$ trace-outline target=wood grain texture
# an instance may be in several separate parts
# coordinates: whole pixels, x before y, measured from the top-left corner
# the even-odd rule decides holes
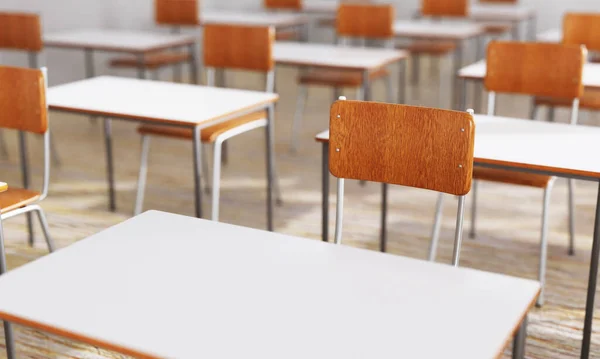
[[[438,56],[446,54],[453,52],[456,48],[456,43],[451,41],[414,41],[410,43],[405,45],[401,45],[400,49],[401,48],[410,52],[411,53],[416,54],[433,55]]]
[[[36,14],[24,13],[0,12],[0,49],[11,49],[37,52],[41,51],[43,47],[40,17]]]
[[[23,207],[28,204],[35,202],[40,196],[40,192],[14,187],[12,187],[0,194],[0,205],[1,213],[7,213],[16,209]]]
[[[194,26],[199,25],[199,7],[198,0],[155,0],[155,22],[160,25],[179,26]]]
[[[587,52],[584,47],[577,45],[568,45],[545,43],[504,42],[494,41],[489,44],[487,52],[487,72],[484,80],[485,86],[488,91],[572,99],[581,97],[583,93],[582,74]]]
[[[363,71],[350,71],[330,69],[316,69],[298,75],[298,83],[305,84],[327,86],[352,87],[357,87],[362,85],[363,81]],[[383,78],[390,75],[388,71],[384,68],[381,68],[369,73],[369,80],[371,81]]]
[[[457,195],[463,195],[469,192],[472,178],[475,124],[471,115],[465,112],[461,112],[413,106],[356,101],[337,101],[331,106],[330,117],[330,171],[335,177],[388,183],[432,190]]]
[[[302,0],[264,0],[263,4],[265,8],[270,9],[277,10],[275,9],[297,10],[301,10],[302,8]]]
[[[563,43],[573,45],[585,45],[588,50],[593,51],[600,51],[600,13],[566,13],[563,18]]]
[[[190,60],[190,53],[163,52],[165,53],[154,53],[146,55],[142,63],[142,67],[149,69],[155,69],[163,67],[186,62]],[[110,60],[110,67],[129,68],[138,68],[138,59],[134,57],[119,57]]]
[[[468,14],[468,0],[421,0],[421,13],[423,16],[444,17],[466,17]]]
[[[41,134],[45,133],[48,127],[47,110],[45,92],[45,81],[41,70],[0,66],[0,82],[2,85],[0,92],[0,127],[14,129]]]
[[[365,3],[341,3],[338,8],[336,22],[336,29],[339,36],[363,38],[388,39],[394,36],[393,26],[395,17],[395,11],[392,5],[371,4]]]
[[[551,180],[551,176],[506,170],[475,167],[473,171],[473,180],[481,180],[497,182],[509,184],[520,185],[539,188],[546,188]]]
[[[267,72],[273,69],[274,65],[273,54],[273,47],[275,39],[275,30],[269,27],[245,26],[221,25],[206,25],[204,28],[204,67],[225,68],[259,71]]]
[[[597,111],[600,110],[600,90],[586,89],[580,99],[580,103],[579,105],[580,109],[584,109]],[[566,107],[571,107],[573,102],[569,99],[558,99],[546,97],[535,97],[535,104],[538,106]]]

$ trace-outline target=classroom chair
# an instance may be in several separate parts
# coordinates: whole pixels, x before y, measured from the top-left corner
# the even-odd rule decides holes
[[[302,11],[303,4],[303,0],[263,0],[263,6],[266,10],[271,11],[291,11],[298,12]],[[276,41],[287,41],[302,40],[303,35],[294,29],[290,29],[288,30],[280,30],[276,31]]]
[[[576,124],[580,99],[583,93],[582,77],[584,64],[587,53],[584,46],[543,43],[501,42],[494,41],[487,48],[487,73],[483,84],[489,93],[487,115],[495,116],[496,93],[505,93],[558,98],[571,102],[571,122]],[[477,181],[487,181],[532,187],[543,189],[542,219],[540,245],[540,256],[538,276],[542,289],[537,302],[538,307],[544,304],[544,289],[547,255],[547,242],[548,214],[551,191],[556,178],[551,176],[506,170],[475,167],[473,173],[472,208],[470,237],[475,238],[477,191]],[[434,260],[439,234],[443,197],[439,196],[437,205],[429,259]],[[569,216],[570,226],[569,253],[572,254],[574,249],[574,240],[573,223],[574,217],[572,180],[569,180]]]
[[[566,13],[563,18],[563,35],[562,44],[585,45],[588,51],[597,54],[600,50],[600,36],[598,36],[600,29],[600,13]],[[560,107],[568,107],[572,104],[567,100],[547,97],[535,97],[533,103],[531,114],[532,120],[537,117],[538,107],[543,106],[548,107],[547,116],[547,121],[555,122],[555,108]],[[600,110],[600,90],[587,90],[586,88],[580,101],[580,109],[591,111],[596,111]]]
[[[364,100],[366,95],[362,89],[365,83],[385,79],[387,90],[387,102],[394,103],[392,80],[387,68],[383,67],[378,70],[370,72],[370,79],[363,78],[363,71],[327,69],[302,69],[298,77],[298,89],[297,106],[292,126],[291,152],[296,152],[298,145],[298,139],[305,106],[308,95],[308,86],[322,86],[334,88],[334,102],[339,96],[339,88],[354,88],[357,92],[357,98]],[[393,5],[386,5],[355,3],[343,3],[338,6],[336,20],[337,43],[343,44],[349,39],[383,41],[385,47],[392,48],[394,41],[393,25],[395,18],[395,11]]]
[[[459,196],[453,257],[452,264],[458,266],[462,236],[465,196],[470,190],[472,181],[475,125],[471,113],[412,106],[371,102],[339,100],[332,104],[330,112],[330,126],[329,166],[331,174],[337,177],[337,189],[335,243],[340,244],[342,239],[343,202],[344,198],[344,179],[353,179],[383,183],[382,214],[382,230],[386,229],[387,185],[392,184],[425,189]]]
[[[39,15],[30,13],[8,12],[0,11],[0,51],[5,50],[11,51],[26,52],[28,57],[29,67],[36,69],[39,67],[39,58],[43,48],[41,20]],[[18,131],[20,161],[22,173],[23,187],[26,189],[30,187],[30,175],[28,162],[29,162],[27,151],[27,140],[26,131]],[[0,128],[0,152],[4,157],[8,157],[8,151],[4,137],[4,131]],[[59,166],[61,161],[53,141],[50,144],[51,150],[50,154],[52,160],[55,165]],[[29,232],[29,244],[33,246],[34,238],[31,214],[27,212],[27,224]]]
[[[36,212],[39,220],[50,252],[55,248],[52,238],[50,237],[48,225],[45,214],[39,203],[46,198],[48,192],[50,163],[50,133],[48,125],[48,117],[46,97],[46,69],[31,69],[0,66],[0,83],[3,89],[0,93],[0,111],[3,115],[0,119],[0,127],[4,129],[12,129],[35,134],[42,135],[44,140],[44,172],[41,192],[28,189],[11,186],[7,191],[0,194],[0,212],[2,221],[20,214]]]
[[[244,70],[264,73],[266,77],[266,92],[273,92],[275,79],[273,53],[275,33],[273,28],[266,27],[223,25],[206,25],[204,29],[204,45],[203,50],[204,64],[207,69],[208,86],[214,86],[216,69]],[[201,134],[201,139],[204,144],[211,144],[213,148],[212,212],[212,220],[219,221],[219,201],[221,158],[221,148],[224,141],[236,136],[258,128],[267,128],[267,111],[260,111],[233,119],[202,129]],[[150,136],[157,136],[188,140],[192,139],[194,132],[190,129],[153,125],[140,125],[137,130],[142,136],[142,151],[136,202],[134,213],[139,214],[142,210],[147,172],[147,164],[150,140]],[[281,202],[278,183],[276,177],[274,183],[277,201]]]
[[[140,59],[140,58],[128,56],[115,58],[109,61],[109,66],[115,68],[140,69],[143,71],[153,71],[153,79],[158,79],[159,71],[166,67],[173,67],[174,81],[181,82],[181,65],[190,61],[190,57],[194,56],[192,53],[169,50],[149,54]],[[179,33],[182,27],[190,26],[195,27],[200,26],[199,15],[199,7],[198,0],[154,0],[154,11],[155,23],[160,26],[166,26],[171,27],[172,33]],[[197,79],[193,78],[191,82],[195,83]],[[192,72],[196,71],[192,68]]]

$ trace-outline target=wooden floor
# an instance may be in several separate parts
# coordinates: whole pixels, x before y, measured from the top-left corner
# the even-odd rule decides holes
[[[132,212],[138,167],[140,143],[134,124],[115,122],[114,128],[118,198],[118,212],[107,212],[107,204],[101,123],[79,116],[51,113],[51,124],[63,165],[52,167],[50,194],[44,202],[52,234],[60,248],[127,219]],[[566,182],[559,179],[553,192],[550,211],[549,254],[546,305],[531,312],[527,352],[527,358],[577,358],[580,347],[597,186],[577,181],[576,201],[577,223],[577,250],[574,256],[567,255],[568,233],[567,229]],[[328,110],[332,95],[329,89],[311,88],[301,139],[301,148],[295,156],[289,153],[290,130],[296,97],[295,69],[279,69],[277,83],[282,98],[277,108],[276,144],[277,162],[284,203],[275,213],[276,231],[314,239],[320,239],[321,197],[321,148],[313,139],[314,135],[327,127]],[[461,265],[479,269],[529,278],[537,278],[542,190],[485,183],[480,186],[477,240],[466,239],[463,246]],[[229,146],[229,162],[222,172],[221,199],[221,221],[265,229],[265,200],[264,132],[258,131],[231,140]],[[151,148],[149,177],[145,207],[187,215],[193,215],[192,156],[191,143],[170,139],[154,139]],[[390,195],[389,253],[424,259],[428,248],[436,194],[428,191],[394,187]],[[371,182],[362,188],[357,182],[348,182],[346,188],[344,240],[345,244],[374,250],[378,247],[380,186]],[[17,326],[17,342],[19,358],[114,358],[120,355]],[[5,222],[9,268],[13,269],[46,254],[40,229],[36,228],[37,240],[33,249],[28,246],[23,216]],[[16,136],[13,132],[4,131],[10,148],[10,157],[0,161],[1,179],[14,186],[20,182]],[[438,98],[437,76],[431,76],[428,66],[422,66],[422,92],[411,91],[411,103],[435,106]],[[450,263],[456,201],[448,199],[438,258],[440,262]],[[499,114],[527,117],[529,101],[524,98],[500,96],[498,106]],[[41,139],[31,135],[29,145],[37,185],[41,176]],[[259,76],[237,73],[229,77],[234,86],[260,89],[261,84]],[[596,329],[592,349],[595,357],[600,357],[600,333]],[[382,84],[377,84],[375,98],[384,99]],[[95,293],[81,292],[81,302],[93,297]],[[585,123],[597,123],[593,114],[581,120]],[[558,111],[558,121],[566,121],[566,112]],[[600,327],[600,312],[596,312],[596,328]],[[39,301],[54,293],[39,293]],[[332,194],[330,211],[334,212],[335,198]],[[209,200],[205,197],[205,214],[209,209]],[[353,98],[355,92],[347,91],[348,98]],[[0,358],[6,355],[0,347]],[[399,343],[410,338],[398,338]],[[98,291],[108,290],[99,285]]]

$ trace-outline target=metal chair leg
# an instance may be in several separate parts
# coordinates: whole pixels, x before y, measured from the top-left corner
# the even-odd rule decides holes
[[[541,290],[535,306],[541,307],[544,303],[545,281],[546,270],[547,260],[547,245],[548,213],[548,209],[552,184],[550,184],[544,191],[542,218],[541,236],[540,245],[540,255],[539,264],[538,279],[541,286]]]
[[[555,122],[555,108],[553,107],[548,107],[547,120],[549,122]]]
[[[443,207],[444,197],[443,193],[439,193],[436,208],[433,227],[432,234],[431,244],[430,245],[428,259],[430,261],[435,261],[439,240],[441,225],[442,213]]]
[[[393,89],[394,87],[392,81],[392,77],[393,76],[389,75],[385,78],[386,92],[386,102],[390,103],[394,103],[394,93]]]
[[[0,154],[3,158],[7,159],[8,157],[9,156],[5,138],[4,135],[4,131],[2,130],[0,130]]]
[[[44,212],[42,208],[38,206],[34,206],[37,207],[34,209],[38,216],[39,221],[42,228],[43,233],[50,253],[54,252],[56,248],[53,240],[49,232],[49,226]]]
[[[147,173],[148,157],[150,141],[150,136],[142,135],[142,146],[140,162],[140,166],[138,178],[137,191],[135,204],[134,211],[134,215],[137,215],[141,213],[143,207],[145,187],[146,185]]]
[[[535,97],[532,101],[531,107],[530,110],[530,114],[529,118],[532,120],[536,120],[538,111],[538,107],[535,103]]]
[[[203,149],[201,156],[202,173],[205,178],[205,193],[210,194],[211,192],[211,185],[209,179],[209,171],[208,166],[207,151]]]
[[[411,79],[412,81],[412,85],[414,86],[419,82],[420,68],[420,56],[418,55],[412,55],[411,59],[412,67],[412,75]]]
[[[212,213],[211,218],[214,222],[219,220],[219,209],[220,181],[221,159],[222,140],[218,138],[214,143],[213,150],[213,168],[212,191]]]
[[[568,250],[569,255],[575,255],[575,213],[574,192],[575,188],[573,179],[568,179],[568,189],[569,223],[569,252]]]
[[[298,137],[304,113],[305,106],[308,94],[308,88],[302,85],[298,85],[298,94],[297,101],[296,110],[293,121],[292,128],[292,132],[291,147],[290,149],[292,153],[296,153],[298,146]]]
[[[477,197],[477,193],[478,181],[473,181],[472,186],[472,195],[471,216],[471,224],[469,234],[469,238],[474,239],[476,236],[476,211]]]

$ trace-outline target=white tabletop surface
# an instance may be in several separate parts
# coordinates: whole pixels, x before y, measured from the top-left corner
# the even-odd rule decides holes
[[[262,26],[286,27],[300,25],[308,23],[311,19],[305,15],[286,12],[247,11],[223,10],[211,10],[202,11],[201,16],[201,22],[205,24],[234,24],[239,25]]]
[[[553,28],[555,29],[550,29],[537,34],[535,39],[539,42],[547,42],[556,43],[562,41],[562,30],[557,28]]]
[[[170,47],[179,46],[193,43],[197,41],[196,37],[189,35],[181,35],[156,32],[149,32],[125,30],[97,29],[77,29],[45,34],[43,40],[45,46],[54,47],[81,48],[88,48],[98,50],[105,50],[127,52],[144,52],[162,49]]]
[[[568,173],[575,173],[585,177],[600,179],[600,158],[594,155],[598,150],[600,142],[600,128],[580,125],[576,126],[523,119],[517,119],[495,116],[475,115],[475,163],[480,162],[501,164],[515,168],[528,168],[545,169],[557,175]],[[324,131],[315,136],[318,141],[329,141],[329,131]]]
[[[600,64],[596,63],[587,63],[584,65],[583,78],[583,83],[586,88],[595,89],[600,89]],[[482,60],[477,62],[470,65],[464,67],[459,70],[459,77],[474,79],[483,79],[486,74],[486,64],[484,60]]]
[[[12,271],[0,277],[0,313],[28,321],[30,325],[59,329],[85,341],[90,339],[158,357],[231,359],[244,358],[278,359],[285,358],[312,359],[353,358],[433,358],[496,359],[535,299],[540,287],[533,281],[326,243],[172,214],[150,211]],[[82,300],[81,293],[95,293]],[[41,300],[39,293],[52,293]]]
[[[535,16],[536,12],[535,9],[522,6],[505,4],[472,4],[469,9],[470,17],[476,20],[493,20],[518,21],[523,21]]]
[[[291,42],[277,42],[274,47],[274,58],[277,63],[302,66],[313,66],[360,70],[367,69],[375,69],[409,56],[408,52],[399,50],[352,47],[345,47],[337,45],[305,43]]]
[[[418,20],[414,21],[408,20],[399,20],[394,23],[394,31],[397,37],[434,39],[453,40],[462,40],[478,36],[484,33],[484,29],[480,24],[464,22],[452,22],[442,21],[438,22],[426,20]]]
[[[57,109],[83,113],[111,115],[117,117],[125,117],[134,119],[188,125],[199,124],[220,119],[227,115],[254,108],[261,109],[268,103],[275,102],[279,95],[262,92],[220,88],[118,77],[103,76],[52,87],[48,90],[48,104],[50,109]]]

